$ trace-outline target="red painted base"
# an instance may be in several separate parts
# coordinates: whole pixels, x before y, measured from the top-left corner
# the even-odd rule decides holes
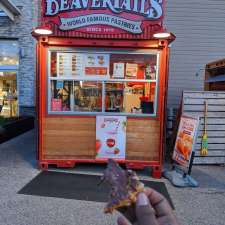
[[[161,167],[157,166],[155,166],[151,169],[153,169],[152,172],[152,177],[158,179],[159,179],[163,176],[162,175]]]
[[[126,167],[129,169],[141,169],[139,170],[144,169],[144,165],[135,163],[126,163]]]
[[[46,162],[39,162],[38,166],[40,170],[48,170],[48,165],[50,165]]]
[[[98,160],[100,161],[94,160],[50,160],[46,161],[39,161],[39,169],[44,170],[48,170],[49,165],[55,165],[59,168],[71,168],[75,167],[76,163],[102,163],[106,164],[107,162],[107,160]],[[134,169],[141,170],[145,168],[146,167],[151,167],[152,169],[152,177],[156,179],[160,179],[162,176],[161,166],[160,166],[158,162],[153,162],[129,161],[117,161],[120,163],[125,163],[127,168],[130,169]]]
[[[63,162],[57,163],[57,167],[62,168],[71,168],[75,167],[75,162],[67,161]]]

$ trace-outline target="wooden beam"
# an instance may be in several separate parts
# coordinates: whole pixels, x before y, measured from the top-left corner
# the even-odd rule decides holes
[[[2,9],[13,22],[15,20],[15,16],[21,15],[21,11],[9,0],[2,0],[0,3],[0,9]]]
[[[15,16],[14,15],[8,8],[3,5],[4,4],[0,2],[0,9],[2,9],[13,22],[15,20]]]

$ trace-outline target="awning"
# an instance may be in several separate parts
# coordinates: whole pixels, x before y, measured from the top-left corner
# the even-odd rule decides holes
[[[219,75],[212,77],[211,77],[207,80],[204,82],[208,83],[221,82],[225,82],[225,74],[221,75]]]
[[[14,21],[15,17],[16,16],[17,16],[21,15],[21,11],[13,4],[11,0],[1,0],[0,3],[0,9],[2,9],[7,15],[10,19]]]

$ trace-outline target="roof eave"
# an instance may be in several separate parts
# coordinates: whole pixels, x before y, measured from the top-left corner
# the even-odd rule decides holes
[[[14,5],[14,3],[13,3],[9,0],[2,0],[0,3],[0,8],[8,15],[10,19],[14,21],[15,20],[15,16],[17,16],[21,15],[21,12],[19,8]]]

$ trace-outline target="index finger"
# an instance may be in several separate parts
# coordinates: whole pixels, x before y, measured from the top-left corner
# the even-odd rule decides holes
[[[160,217],[163,216],[171,215],[172,211],[172,209],[167,200],[165,197],[153,189],[149,188],[145,188],[145,191],[144,191],[148,197],[150,202],[156,213],[156,216]]]

